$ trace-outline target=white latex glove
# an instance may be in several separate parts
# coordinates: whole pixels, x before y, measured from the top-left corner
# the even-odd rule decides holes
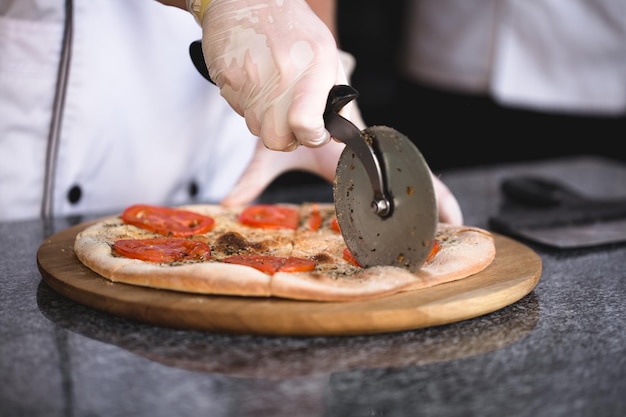
[[[206,64],[211,77],[233,109],[245,118],[249,130],[255,135],[261,137],[266,147],[275,150],[294,150],[299,144],[311,147],[317,147],[327,143],[331,137],[324,126],[323,113],[329,91],[336,84],[347,84],[347,78],[342,66],[334,37],[328,28],[303,0],[212,0],[204,11],[201,25],[203,30],[202,43]]]
[[[291,170],[301,170],[310,172],[318,175],[330,182],[333,180],[340,155],[344,148],[344,144],[333,140],[324,146],[319,148],[300,147],[290,152],[278,152],[267,149],[259,139],[253,158],[236,185],[220,204],[231,207],[248,204],[258,197],[271,182],[281,174]]]
[[[431,176],[437,201],[439,221],[445,223],[456,225],[463,225],[463,215],[459,203],[448,187],[437,177],[431,173]]]

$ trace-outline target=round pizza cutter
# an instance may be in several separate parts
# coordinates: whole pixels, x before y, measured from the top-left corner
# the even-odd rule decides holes
[[[347,145],[340,157],[333,186],[333,194],[336,213],[341,232],[348,248],[361,266],[391,265],[406,268],[413,272],[420,268],[428,256],[434,242],[437,225],[437,205],[430,170],[422,155],[412,141],[393,128],[382,126],[369,127],[362,131],[338,113],[345,105],[358,96],[358,92],[350,86],[338,85],[331,88],[324,116],[326,127],[334,138]]]

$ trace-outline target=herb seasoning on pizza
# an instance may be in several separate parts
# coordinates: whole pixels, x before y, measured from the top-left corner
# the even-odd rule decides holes
[[[473,227],[439,224],[435,243],[425,264],[415,273],[393,266],[360,267],[348,250],[338,228],[333,204],[321,203],[263,204],[233,209],[215,205],[196,205],[173,208],[139,204],[131,206],[120,215],[102,219],[76,235],[74,250],[80,262],[110,281],[169,290],[208,294],[253,297],[279,297],[300,300],[323,301],[347,301],[371,299],[406,291],[412,291],[468,277],[486,268],[495,258],[494,238],[488,231]]]

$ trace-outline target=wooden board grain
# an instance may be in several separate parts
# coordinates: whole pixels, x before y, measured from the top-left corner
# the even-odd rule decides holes
[[[531,292],[540,279],[542,268],[541,258],[527,246],[499,234],[494,234],[497,253],[494,262],[483,271],[465,279],[411,292],[402,293],[374,300],[354,302],[310,302],[271,298],[254,298],[201,295],[154,289],[111,282],[85,267],[74,254],[73,247],[75,236],[89,224],[81,224],[57,233],[42,243],[37,252],[38,267],[46,283],[57,292],[79,303],[111,314],[160,326],[236,334],[311,336],[326,335],[351,335],[393,332],[434,326],[465,320],[492,312],[516,302]]]

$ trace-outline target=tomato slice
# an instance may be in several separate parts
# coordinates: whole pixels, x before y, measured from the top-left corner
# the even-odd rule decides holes
[[[277,205],[267,204],[259,204],[246,207],[240,214],[239,220],[242,224],[253,227],[269,229],[278,229],[282,228],[295,230],[299,222],[299,210],[295,208]]]
[[[316,262],[310,259],[305,258],[293,257],[288,257],[279,267],[278,271],[283,272],[306,272],[314,270],[316,265]]]
[[[354,266],[361,267],[361,266],[348,248],[346,246],[343,251],[343,258]]]
[[[175,208],[139,204],[128,207],[122,214],[122,220],[126,223],[167,236],[182,237],[187,237],[208,232],[213,229],[215,222],[213,218],[199,213]]]
[[[296,257],[281,257],[265,255],[235,255],[223,259],[222,261],[228,263],[239,264],[249,266],[268,274],[272,275],[277,272],[305,272],[314,270],[316,265],[315,261],[309,259]]]
[[[211,256],[211,249],[206,243],[193,240],[178,238],[150,238],[146,239],[122,239],[114,242],[113,249],[116,254],[126,257],[151,262],[168,263],[187,260],[200,261],[208,260]]]
[[[321,212],[320,214],[318,203],[317,205],[316,203],[312,205],[311,214],[310,213],[308,224],[309,230],[314,231],[318,231],[322,224],[322,219]]]
[[[426,263],[430,263],[438,252],[440,251],[441,247],[441,246],[439,242],[440,241],[434,240],[433,245],[425,262]]]

